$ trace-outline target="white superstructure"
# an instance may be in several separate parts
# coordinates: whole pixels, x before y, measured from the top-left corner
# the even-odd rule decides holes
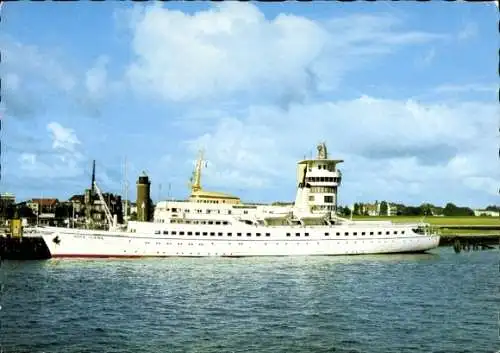
[[[162,201],[156,205],[153,222],[130,221],[122,229],[108,212],[107,217],[110,227],[109,231],[50,227],[42,227],[38,231],[44,239],[53,257],[156,257],[179,256],[264,256],[369,254],[382,253],[419,252],[438,247],[440,237],[432,233],[427,224],[396,224],[391,222],[353,221],[336,217],[337,192],[342,176],[336,165],[343,160],[330,160],[324,143],[318,146],[318,157],[314,159],[300,161],[297,166],[297,192],[294,204],[281,206],[244,204],[235,196],[202,190],[200,182],[203,157],[199,158],[192,180],[190,198],[185,201]]]

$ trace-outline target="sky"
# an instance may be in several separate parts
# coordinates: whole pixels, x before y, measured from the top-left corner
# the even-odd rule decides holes
[[[201,178],[204,189],[238,195],[245,202],[294,201],[296,190],[296,162],[316,152],[316,145],[325,140],[331,158],[345,160],[338,166],[344,175],[339,193],[339,204],[380,200],[416,205],[427,202],[442,206],[448,202],[476,208],[498,203],[499,184],[498,9],[493,3],[438,2],[310,3],[169,2],[144,3],[110,2],[79,2],[7,3],[2,9],[0,28],[1,68],[1,171],[0,192],[14,192],[18,201],[39,197],[55,197],[63,200],[90,187],[92,160],[96,159],[96,179],[103,191],[124,194],[124,163],[126,159],[130,199],[135,199],[136,180],[143,171],[151,178],[151,199],[186,198],[189,194],[188,184],[199,150],[203,147],[208,163]]]

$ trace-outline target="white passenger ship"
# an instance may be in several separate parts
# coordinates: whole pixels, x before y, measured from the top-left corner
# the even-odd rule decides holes
[[[297,190],[295,204],[281,206],[244,204],[236,196],[202,190],[200,182],[203,157],[199,158],[195,169],[190,198],[184,201],[162,201],[156,205],[153,222],[131,221],[121,228],[106,209],[107,218],[110,225],[109,230],[92,230],[52,227],[42,227],[38,229],[53,257],[190,257],[223,256],[231,257],[252,256],[338,255],[416,252],[421,252],[437,247],[439,243],[439,236],[433,233],[428,225],[423,223],[399,224],[390,222],[356,221],[336,216],[337,192],[342,176],[336,165],[344,161],[328,159],[326,146],[323,142],[318,147],[318,158],[297,162]],[[95,185],[98,195],[103,200],[99,188]]]

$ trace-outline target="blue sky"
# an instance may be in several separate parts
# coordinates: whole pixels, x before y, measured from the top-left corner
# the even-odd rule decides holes
[[[2,169],[1,192],[14,192],[18,200],[41,196],[65,199],[89,186],[92,158],[97,160],[97,179],[103,190],[123,193],[123,160],[127,158],[131,198],[135,198],[135,181],[143,169],[152,178],[152,199],[166,198],[170,184],[170,197],[185,198],[188,194],[187,185],[199,147],[205,149],[208,162],[202,181],[204,188],[237,194],[245,201],[293,200],[295,196],[295,162],[312,152],[319,141],[326,141],[331,157],[346,160],[340,167],[345,177],[339,195],[340,204],[384,200],[414,204],[429,202],[442,205],[449,201],[475,207],[498,203],[499,174],[498,161],[498,8],[489,3],[361,3],[179,3],[85,2],[65,3],[20,3],[3,6],[0,36],[2,51]]]

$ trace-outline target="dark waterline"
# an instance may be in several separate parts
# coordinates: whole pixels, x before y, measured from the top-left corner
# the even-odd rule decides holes
[[[21,262],[5,261],[0,269],[2,288],[0,319],[0,342],[4,352],[75,352],[452,352],[495,352],[499,347],[498,304],[498,250],[455,254],[451,248],[439,248],[427,254],[319,257],[160,259],[122,260],[81,260],[69,259]]]

